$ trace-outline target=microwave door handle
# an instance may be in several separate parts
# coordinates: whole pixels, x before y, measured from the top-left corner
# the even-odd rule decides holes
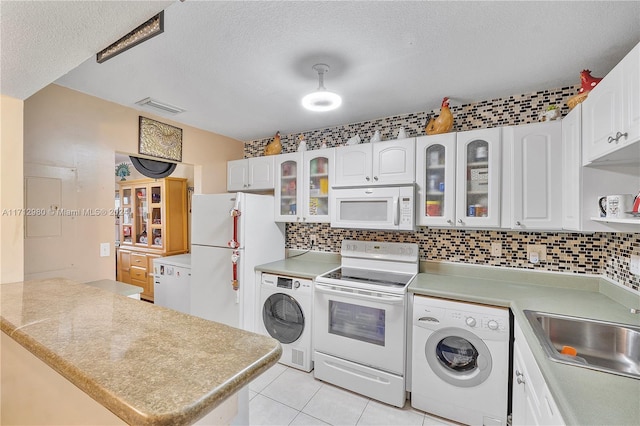
[[[345,297],[350,297],[356,299],[366,300],[381,303],[394,305],[395,304],[404,304],[404,296],[398,296],[378,294],[378,296],[373,296],[361,293],[354,289],[350,289],[350,291],[342,291],[335,287],[331,286],[326,286],[316,282],[315,287],[316,291],[327,294],[339,295]]]
[[[393,222],[394,226],[398,226],[399,224],[399,196],[398,198],[397,196],[393,198]]]

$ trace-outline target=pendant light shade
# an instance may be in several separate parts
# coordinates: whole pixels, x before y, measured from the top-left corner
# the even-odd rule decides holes
[[[318,74],[319,80],[319,86],[316,91],[303,97],[302,102],[303,107],[309,110],[321,112],[328,111],[338,108],[341,105],[342,101],[341,97],[337,94],[326,90],[324,86],[324,74],[329,70],[329,66],[325,64],[317,64],[312,67]]]

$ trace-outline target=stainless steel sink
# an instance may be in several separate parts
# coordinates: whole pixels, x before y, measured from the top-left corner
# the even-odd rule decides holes
[[[556,314],[525,310],[525,314],[548,357],[553,361],[634,378],[640,379],[640,327],[636,326]],[[567,355],[560,353],[565,345],[574,348],[577,352],[576,356]]]

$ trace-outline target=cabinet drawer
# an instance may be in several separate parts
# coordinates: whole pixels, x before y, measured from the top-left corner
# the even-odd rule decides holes
[[[132,266],[130,269],[130,276],[132,280],[146,281],[147,277],[147,273],[146,268],[141,268],[136,266]]]
[[[146,255],[137,253],[131,253],[130,261],[131,267],[136,266],[141,268],[146,271],[147,265]]]

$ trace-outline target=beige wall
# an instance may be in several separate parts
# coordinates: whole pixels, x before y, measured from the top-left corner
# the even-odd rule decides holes
[[[0,100],[0,234],[0,283],[23,281],[24,272],[23,255],[23,231],[24,217],[22,213],[23,203],[23,187],[22,183],[23,167],[23,101],[1,95]]]
[[[27,99],[24,104],[24,149],[25,177],[39,176],[60,182],[60,207],[65,210],[88,209],[113,209],[115,152],[137,153],[138,117],[141,115],[183,128],[183,162],[194,165],[194,184],[196,192],[213,193],[226,191],[226,161],[243,157],[243,142],[194,128],[165,118],[144,113],[52,84]],[[25,241],[25,279],[32,279],[59,276],[81,281],[101,279],[113,279],[115,275],[113,216],[81,216],[50,217],[52,231],[50,236],[30,236],[30,223],[26,224],[27,234]],[[99,257],[99,245],[105,242],[111,243],[110,257]],[[42,196],[43,208],[49,208],[46,197]]]

